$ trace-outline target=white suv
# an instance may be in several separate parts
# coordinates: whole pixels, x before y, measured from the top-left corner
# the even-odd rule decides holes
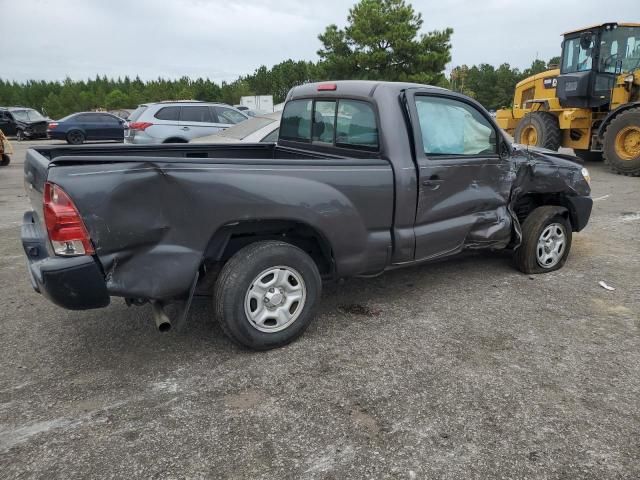
[[[125,143],[138,144],[184,143],[196,138],[212,134],[248,119],[247,115],[230,106],[225,104],[194,101],[173,101],[141,104],[129,117],[124,139]]]

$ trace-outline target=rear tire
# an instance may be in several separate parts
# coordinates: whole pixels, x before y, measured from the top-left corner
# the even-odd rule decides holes
[[[546,273],[560,269],[565,263],[571,248],[572,238],[572,230],[570,222],[559,211],[557,206],[543,206],[535,209],[529,214],[522,225],[522,243],[515,252],[514,259],[516,267],[524,273],[529,274]]]
[[[2,154],[0,162],[0,166],[8,166],[10,163],[10,156],[7,154]]]
[[[266,350],[283,346],[293,341],[302,334],[314,318],[321,291],[321,278],[315,262],[302,250],[290,244],[279,241],[262,241],[248,245],[237,252],[223,267],[216,282],[214,293],[214,307],[217,319],[224,333],[237,344],[256,350]]]
[[[514,134],[514,141],[519,144],[535,146],[555,151],[558,150],[561,144],[561,132],[557,117],[547,112],[532,112],[527,114],[521,119],[516,128]]]
[[[73,130],[69,132],[68,132],[66,136],[66,140],[68,144],[75,145],[79,145],[83,144],[85,140],[85,136],[81,131],[77,130]]]
[[[611,170],[619,174],[634,176],[640,176],[640,108],[632,108],[621,113],[616,116],[607,127],[604,134],[603,148],[604,160]]]

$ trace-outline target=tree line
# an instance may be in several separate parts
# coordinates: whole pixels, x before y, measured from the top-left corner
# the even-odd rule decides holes
[[[115,79],[99,76],[89,80],[39,81],[16,82],[0,79],[0,105],[21,105],[39,109],[52,118],[60,118],[72,112],[102,109],[134,108],[141,103],[166,100],[193,99],[237,104],[243,95],[273,95],[275,103],[282,102],[293,86],[313,81],[351,79],[362,79],[417,82],[448,87],[476,98],[488,108],[497,108],[510,104],[514,86],[520,78],[547,68],[545,62],[536,60],[530,68],[521,72],[505,63],[497,68],[485,64],[469,67],[465,65],[453,69],[449,78],[445,74],[445,67],[451,60],[451,37],[453,30],[449,28],[424,34],[419,33],[423,24],[422,15],[404,0],[361,0],[349,10],[346,28],[330,25],[318,37],[321,43],[316,62],[287,60],[270,68],[262,66],[253,72],[234,81],[217,83],[207,78],[192,79],[185,77],[175,80],[160,78],[148,81],[127,77]]]
[[[533,61],[530,67],[521,71],[517,68],[512,68],[508,63],[504,63],[497,67],[487,64],[483,64],[470,66],[464,65],[456,67],[452,70],[449,79],[449,88],[473,97],[488,109],[493,110],[511,106],[515,87],[518,82],[530,76],[555,67],[560,64],[560,57],[554,57],[547,62],[540,60]]]

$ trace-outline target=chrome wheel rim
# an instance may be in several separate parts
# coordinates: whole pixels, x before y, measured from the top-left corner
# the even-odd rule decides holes
[[[537,262],[540,267],[545,268],[551,268],[558,264],[564,254],[566,247],[566,234],[564,225],[557,223],[553,223],[544,228],[538,240],[536,252]]]
[[[273,333],[284,330],[297,320],[304,308],[306,300],[306,286],[299,272],[290,267],[282,266],[275,266],[265,270],[255,277],[246,293],[244,305],[247,318],[252,327],[262,332]]]

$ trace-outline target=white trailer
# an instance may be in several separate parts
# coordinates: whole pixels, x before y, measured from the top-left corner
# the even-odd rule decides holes
[[[273,95],[260,95],[258,96],[242,96],[240,100],[240,105],[245,106],[254,111],[262,113],[271,113],[274,111],[273,106]]]

